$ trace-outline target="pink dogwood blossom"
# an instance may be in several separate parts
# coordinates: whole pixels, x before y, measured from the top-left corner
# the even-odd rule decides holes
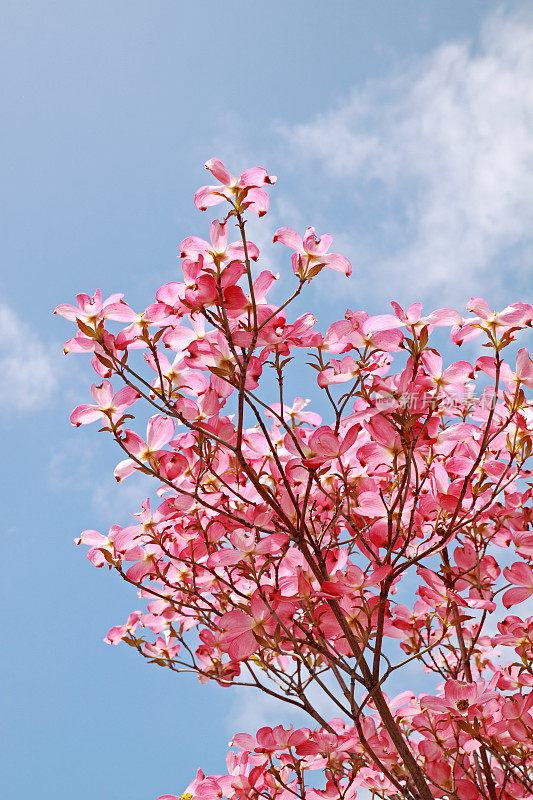
[[[290,228],[280,228],[276,231],[273,241],[282,243],[294,251],[291,260],[293,271],[297,274],[308,275],[311,268],[314,272],[319,266],[325,266],[349,276],[353,270],[347,258],[339,254],[327,252],[332,242],[332,235],[326,234],[317,239],[314,228],[310,227],[306,230],[303,238]]]

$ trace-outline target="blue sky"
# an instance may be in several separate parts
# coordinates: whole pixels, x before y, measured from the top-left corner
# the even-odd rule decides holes
[[[251,237],[265,248],[264,265],[284,274],[287,254],[267,244],[279,224],[332,232],[338,249],[351,257],[355,273],[350,281],[330,273],[311,290],[306,303],[325,323],[342,316],[347,305],[386,312],[390,300],[462,307],[473,293],[484,295],[494,307],[531,298],[532,209],[533,11],[531,4],[479,2],[280,2],[258,3],[163,0],[140,2],[4,0],[0,14],[0,89],[4,120],[0,130],[1,227],[3,267],[0,278],[0,414],[4,447],[3,581],[4,653],[1,661],[3,797],[50,800],[150,800],[165,792],[180,792],[201,765],[208,772],[221,770],[230,734],[278,719],[279,711],[263,700],[216,687],[200,687],[194,677],[179,678],[147,664],[126,648],[106,648],[101,638],[137,604],[134,594],[114,577],[93,568],[71,541],[84,528],[106,529],[113,521],[124,524],[146,495],[136,478],[117,488],[111,472],[119,457],[95,429],[72,431],[67,418],[73,406],[88,399],[89,369],[81,357],[62,358],[61,346],[71,329],[50,312],[80,291],[124,291],[132,306],[145,307],[158,287],[176,274],[177,243],[188,234],[206,234],[208,219],[193,208],[192,193],[205,180],[204,161],[213,155],[225,159],[235,172],[260,162],[279,176],[270,214]],[[306,395],[304,375],[295,378],[295,393]]]

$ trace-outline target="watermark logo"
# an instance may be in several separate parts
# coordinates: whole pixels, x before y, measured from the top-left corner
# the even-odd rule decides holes
[[[419,412],[451,410],[455,411],[470,412],[475,410],[482,411],[489,411],[494,408],[498,400],[498,395],[494,391],[488,390],[478,396],[473,389],[441,394],[437,396],[423,391],[409,391],[393,394],[382,392],[377,394],[375,404],[380,411],[392,411],[400,409],[405,409],[414,413]]]

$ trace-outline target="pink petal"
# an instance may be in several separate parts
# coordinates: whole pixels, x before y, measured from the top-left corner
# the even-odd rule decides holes
[[[225,631],[224,636],[226,641],[231,641],[232,639],[250,631],[254,623],[252,618],[242,610],[236,609],[225,614],[220,621],[220,627]]]
[[[457,325],[453,327],[450,334],[452,342],[459,345],[476,337],[481,334],[481,329],[473,324],[466,324],[462,325]]]
[[[110,408],[113,397],[113,389],[111,383],[105,379],[100,387],[94,383],[91,387],[91,393],[95,401],[100,408]]]
[[[452,364],[442,373],[442,379],[449,383],[462,383],[474,377],[472,365],[465,361],[460,361]]]
[[[218,159],[214,158],[209,160],[205,164],[205,168],[212,173],[215,178],[227,187],[234,185],[236,181],[235,177],[229,172],[223,162]]]
[[[313,451],[320,455],[336,456],[339,452],[339,441],[329,426],[322,426],[313,433],[310,439],[309,444]]]
[[[243,188],[260,187],[266,184],[274,185],[277,179],[276,176],[270,176],[264,168],[260,167],[253,167],[243,172],[240,176],[238,184]]]
[[[505,578],[512,583],[527,586],[533,588],[533,571],[530,566],[529,566],[523,562],[515,562],[510,568],[506,567],[503,572]]]
[[[308,237],[304,237],[304,247],[309,254],[320,256],[326,254],[333,241],[333,237],[329,234],[324,234],[318,239],[316,239],[313,228],[307,230],[313,230],[313,234]]]
[[[147,445],[141,437],[134,431],[127,429],[125,432],[124,445],[129,453],[138,458],[144,457],[147,449]]]
[[[530,356],[528,350],[525,348],[521,348],[518,352],[516,359],[516,368],[517,376],[523,381],[530,381],[533,377],[533,361]]]
[[[492,315],[492,313],[484,299],[479,297],[477,298],[472,298],[467,305],[467,310],[476,314],[481,318],[486,319]]]
[[[122,410],[132,405],[140,396],[139,392],[135,389],[131,387],[124,387],[116,393],[113,399],[113,405],[118,410]]]
[[[56,307],[53,313],[61,316],[70,321],[74,321],[80,317],[80,308],[67,304],[61,304]]]
[[[324,262],[326,266],[334,270],[342,273],[349,277],[352,273],[352,266],[349,260],[345,257],[336,253],[326,255],[324,258]]]
[[[273,242],[279,242],[296,251],[302,253],[303,251],[303,242],[302,237],[297,234],[294,230],[286,227],[281,227],[276,232],[273,238]]]
[[[207,563],[209,567],[216,567],[233,565],[239,562],[244,557],[240,551],[227,549],[223,549],[210,555]]]
[[[419,321],[420,319],[422,308],[422,303],[414,303],[408,307],[405,312],[405,318],[410,322],[415,323]]]
[[[521,603],[532,595],[533,595],[533,587],[531,588],[516,588],[510,589],[504,593],[502,600],[504,607],[509,608],[515,604]]]
[[[135,462],[130,459],[125,459],[119,463],[116,467],[114,471],[114,476],[119,482],[130,475],[135,471],[136,467]]]
[[[461,475],[467,475],[472,468],[473,460],[462,456],[458,456],[450,458],[446,462],[446,470],[450,473]]]
[[[204,253],[211,248],[210,244],[205,240],[199,237],[191,236],[184,239],[179,246],[181,258],[192,258],[197,257],[200,253]]]
[[[228,649],[228,653],[231,659],[239,661],[247,658],[257,651],[259,647],[252,632],[250,631],[231,642]]]
[[[240,748],[249,752],[253,752],[257,744],[256,740],[250,735],[245,733],[241,733],[235,735],[232,740],[231,745],[236,746]]]
[[[122,303],[111,304],[106,308],[105,313],[106,318],[114,321],[127,322],[133,322],[138,319],[139,315],[135,312],[125,303],[121,302]]]
[[[123,639],[126,632],[126,627],[122,625],[123,626],[115,626],[110,629],[104,640],[105,643],[110,644],[117,645]]]
[[[254,291],[258,300],[264,300],[270,288],[277,279],[269,270],[263,270],[253,283]]]
[[[88,424],[94,422],[102,417],[102,413],[99,408],[93,405],[80,405],[74,409],[70,416],[71,424],[77,427],[83,424]]]
[[[496,374],[496,362],[495,357],[491,356],[480,356],[476,361],[475,366],[475,370],[484,372],[490,377],[494,378]]]
[[[107,542],[107,537],[104,536],[97,531],[92,529],[89,529],[82,532],[79,538],[75,540],[75,545],[84,544],[92,546],[97,547],[101,546]]]
[[[380,517],[385,515],[385,508],[379,496],[373,492],[362,492],[359,496],[356,510],[357,514],[367,517]]]
[[[246,197],[243,206],[248,208],[253,213],[260,217],[264,216],[267,212],[269,207],[269,198],[267,194],[263,189],[253,188],[247,191]]]
[[[426,319],[427,323],[435,326],[456,325],[460,324],[462,320],[461,315],[455,310],[447,308],[438,309],[430,313]]]
[[[422,355],[422,361],[428,372],[434,379],[439,379],[442,375],[442,365],[443,361],[441,356],[429,350],[425,350]]]
[[[170,441],[174,435],[175,431],[175,426],[173,421],[160,415],[155,415],[150,418],[147,427],[147,443],[151,451],[155,451],[160,449]]]
[[[103,566],[105,562],[105,558],[103,554],[100,550],[96,549],[92,549],[87,552],[87,557],[95,567],[99,568]]]
[[[304,233],[303,240],[303,246],[306,253],[314,254],[317,243],[316,235],[314,227],[308,227]]]
[[[211,223],[210,230],[210,236],[213,248],[216,253],[222,253],[226,250],[227,240],[227,223],[221,223],[217,220],[215,220]]]
[[[199,210],[205,210],[209,207],[219,204],[227,199],[218,186],[201,186],[196,192],[194,196],[194,203]]]
[[[395,316],[386,314],[369,317],[364,323],[365,332],[378,332],[386,331],[402,327],[404,323]]]
[[[345,453],[356,441],[358,437],[360,430],[360,425],[354,425],[349,429],[344,438],[340,450],[341,453]]]

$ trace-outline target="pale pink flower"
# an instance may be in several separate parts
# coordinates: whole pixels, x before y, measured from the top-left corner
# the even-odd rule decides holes
[[[308,268],[325,266],[349,276],[353,270],[348,258],[336,253],[328,253],[327,251],[332,242],[331,235],[325,234],[317,240],[314,227],[307,228],[303,238],[290,228],[282,227],[277,230],[272,241],[280,242],[295,251],[291,258],[292,267],[295,274],[300,274],[300,268],[306,273]]]
[[[204,259],[204,266],[208,266],[237,259],[242,261],[245,257],[244,244],[240,241],[227,244],[228,237],[227,222],[221,222],[214,220],[210,227],[210,243],[196,236],[187,237],[180,244],[180,256],[195,261],[201,254]],[[256,245],[248,240],[247,245],[247,256],[253,260],[257,260],[259,256],[259,251]]]
[[[222,162],[217,159],[211,159],[204,165],[222,185],[218,186],[203,186],[198,189],[194,198],[195,205],[201,210],[205,210],[210,206],[216,205],[228,199],[237,203],[240,209],[246,209],[262,217],[267,212],[269,203],[268,195],[261,187],[267,184],[274,184],[277,178],[268,174],[265,169],[258,167],[252,168],[243,172],[238,179],[230,173]]]
[[[127,450],[137,459],[141,461],[151,458],[157,459],[165,452],[161,449],[173,437],[175,430],[175,421],[158,414],[150,418],[147,425],[146,443],[135,431],[126,430],[123,442]],[[127,459],[120,462],[115,469],[114,474],[118,482],[134,472],[138,465],[134,459]]]
[[[106,380],[98,387],[95,383],[91,387],[91,393],[97,405],[84,404],[76,407],[70,417],[71,423],[76,426],[90,423],[99,419],[110,419],[115,422],[121,417],[126,408],[130,407],[141,396],[135,388],[125,386],[114,395],[111,383]]]

